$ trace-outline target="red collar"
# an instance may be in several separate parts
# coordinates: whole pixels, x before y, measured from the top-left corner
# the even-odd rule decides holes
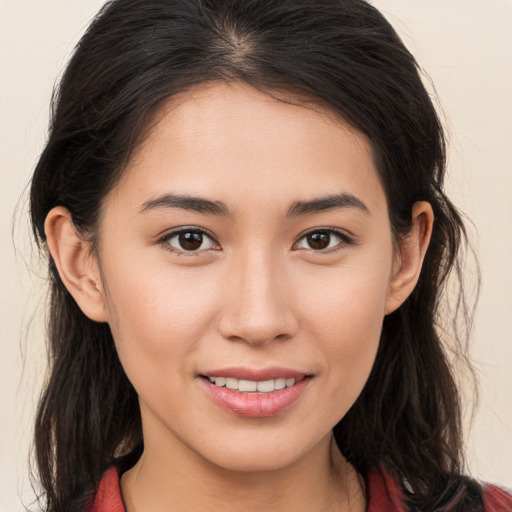
[[[119,470],[116,466],[112,466],[104,473],[97,490],[91,512],[126,512],[121,495],[119,481]]]

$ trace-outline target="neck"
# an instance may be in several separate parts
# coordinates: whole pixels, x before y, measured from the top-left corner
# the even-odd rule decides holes
[[[360,479],[353,467],[345,460],[330,437],[326,437],[315,448],[289,466],[269,471],[241,472],[220,468],[197,456],[187,458],[168,456],[160,450],[153,450],[151,446],[146,446],[143,454],[135,466],[123,475],[121,483],[122,495],[128,512],[196,512],[206,510],[232,512],[243,510],[249,512],[294,510],[294,512],[305,512],[364,511],[365,501]]]

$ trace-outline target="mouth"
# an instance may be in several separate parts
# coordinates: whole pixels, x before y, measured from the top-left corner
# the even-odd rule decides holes
[[[313,379],[311,375],[290,370],[274,369],[258,371],[236,368],[217,370],[200,376],[203,387],[210,399],[224,410],[237,416],[253,418],[263,418],[277,415],[285,411],[299,400]]]
[[[299,381],[307,377],[303,375],[300,379],[292,378],[279,377],[275,379],[263,380],[253,380],[239,379],[231,377],[213,376],[204,377],[217,387],[224,388],[241,393],[271,393],[288,388],[295,385]]]

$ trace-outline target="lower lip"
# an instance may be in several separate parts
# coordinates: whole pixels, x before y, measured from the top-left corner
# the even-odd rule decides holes
[[[205,388],[211,399],[218,405],[225,410],[239,416],[254,418],[262,418],[274,416],[284,411],[297,401],[305,389],[311,379],[309,377],[305,377],[292,386],[269,393],[243,393],[231,390],[227,388],[214,385],[207,379],[201,378]]]

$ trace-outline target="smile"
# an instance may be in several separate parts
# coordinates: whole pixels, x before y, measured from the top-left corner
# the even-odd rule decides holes
[[[312,380],[312,376],[290,370],[276,369],[257,371],[253,371],[246,369],[227,369],[215,371],[208,375],[202,375],[202,386],[208,397],[218,406],[231,414],[238,416],[252,418],[262,418],[274,416],[284,412],[300,399]]]
[[[270,393],[293,386],[296,382],[296,378],[285,378],[283,377],[274,379],[257,381],[252,380],[238,379],[230,377],[220,377],[210,376],[208,378],[211,383],[218,387],[224,387],[228,389],[242,393]]]

